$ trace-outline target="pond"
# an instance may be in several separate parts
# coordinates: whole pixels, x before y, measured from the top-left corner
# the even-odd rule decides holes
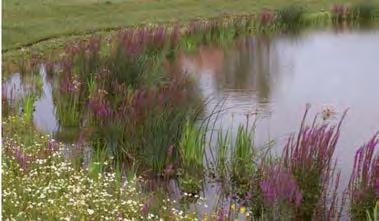
[[[347,108],[348,113],[343,123],[341,136],[335,154],[338,159],[338,167],[342,169],[343,185],[345,187],[353,165],[355,151],[379,130],[379,32],[374,30],[355,30],[339,32],[324,29],[307,31],[296,34],[259,35],[240,38],[231,44],[222,47],[212,44],[201,46],[190,53],[180,52],[176,64],[194,79],[202,97],[210,99],[205,104],[205,117],[219,107],[223,110],[216,118],[215,128],[231,129],[234,135],[239,124],[244,124],[247,120],[255,125],[254,136],[254,143],[258,146],[270,145],[276,153],[280,154],[289,135],[298,129],[307,104],[311,104],[310,115],[313,116],[327,109],[333,113],[327,121],[336,122]],[[43,86],[42,95],[36,100],[33,121],[36,127],[43,132],[53,134],[67,142],[71,140],[61,138],[79,134],[77,128],[61,127],[56,112],[56,105],[53,98],[53,88],[57,86],[55,78],[47,74],[44,65],[41,65],[41,78]],[[28,87],[21,75],[16,73],[5,82],[5,87],[8,94],[21,95]],[[211,207],[215,203],[214,196],[220,187],[206,184],[204,188],[204,196]],[[247,119],[247,115],[255,116]]]
[[[344,111],[348,108],[348,114],[343,124],[341,136],[336,151],[336,155],[342,168],[349,173],[353,165],[354,152],[375,133],[379,130],[379,94],[378,90],[379,82],[379,31],[348,31],[340,33],[325,31],[310,31],[295,36],[289,35],[271,36],[254,36],[238,41],[235,46],[225,49],[210,46],[200,48],[195,54],[183,56],[181,60],[183,68],[196,75],[202,92],[205,96],[216,97],[220,99],[225,99],[224,111],[218,119],[219,123],[216,127],[235,128],[241,123],[245,123],[247,113],[258,113],[258,120],[256,124],[255,137],[259,145],[274,139],[279,153],[290,133],[295,132],[299,128],[302,115],[307,104],[311,104],[311,115],[321,112],[326,108],[332,109],[335,113],[334,117],[339,119]],[[207,107],[208,112],[212,111],[217,102],[210,102]]]

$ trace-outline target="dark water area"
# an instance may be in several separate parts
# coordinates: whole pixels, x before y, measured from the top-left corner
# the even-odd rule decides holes
[[[379,130],[379,32],[372,30],[346,31],[338,33],[328,30],[309,31],[294,35],[252,36],[241,39],[226,47],[208,45],[200,47],[191,53],[179,53],[178,65],[195,79],[203,97],[212,99],[205,106],[205,115],[210,114],[222,100],[224,111],[218,116],[215,127],[235,131],[239,124],[246,123],[246,115],[257,114],[249,118],[250,122],[256,119],[255,144],[259,147],[271,142],[275,153],[280,153],[289,135],[298,129],[307,103],[311,105],[310,118],[327,109],[334,113],[326,121],[335,122],[339,120],[344,110],[348,109],[335,155],[344,178],[342,183],[344,188],[353,165],[355,151]],[[48,77],[42,64],[41,73],[43,88],[42,95],[36,100],[33,121],[36,127],[44,133],[55,134],[62,131],[67,134],[77,134],[77,129],[60,128],[53,97],[54,79]],[[27,79],[16,73],[3,83],[8,94],[18,97],[28,90]],[[205,185],[204,194],[210,207],[216,202],[213,196],[218,194],[219,186]]]

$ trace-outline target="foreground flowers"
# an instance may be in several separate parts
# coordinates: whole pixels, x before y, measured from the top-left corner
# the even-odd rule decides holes
[[[147,195],[138,190],[138,180],[134,178],[124,182],[116,172],[108,172],[91,175],[84,169],[76,169],[70,161],[64,158],[63,152],[66,147],[35,132],[19,117],[11,117],[3,123],[4,132],[3,141],[3,159],[2,163],[3,175],[2,203],[3,207],[2,213],[4,220],[142,220],[148,218],[152,220],[194,220],[182,211],[178,210],[167,200],[154,200],[163,206],[151,209],[146,214],[142,214],[145,204],[149,199]]]

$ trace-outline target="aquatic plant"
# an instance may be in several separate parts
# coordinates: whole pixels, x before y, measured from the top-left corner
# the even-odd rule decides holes
[[[275,12],[270,10],[264,9],[266,10],[261,11],[260,15],[259,16],[259,25],[262,27],[266,27],[271,25],[275,22],[276,16]]]
[[[361,3],[353,5],[352,8],[353,17],[358,20],[368,21],[373,19],[375,15],[376,6],[369,2],[364,2],[366,3]]]
[[[241,125],[238,128],[235,140],[234,146],[232,146],[231,155],[231,177],[232,181],[237,183],[241,185],[247,185],[249,182],[251,177],[255,171],[254,167],[255,167],[254,163],[255,148],[253,142],[252,137],[253,130]]]
[[[303,25],[304,19],[305,10],[303,7],[296,5],[292,5],[279,9],[277,12],[277,22],[282,26],[285,28],[292,29],[300,26]]]
[[[36,94],[32,92],[33,93],[30,93],[24,97],[23,96],[22,103],[22,114],[26,121],[31,121],[33,117],[34,109],[35,109],[34,104],[36,100]]]
[[[196,128],[192,121],[187,121],[184,126],[183,132],[179,142],[180,166],[180,176],[179,178],[182,189],[186,192],[193,193],[198,193],[201,189],[201,185],[205,177],[203,177],[205,168],[204,165],[205,143],[205,130]]]
[[[13,96],[12,93],[13,90],[11,90],[10,95],[6,89],[3,84],[2,87],[2,95],[1,93],[2,99],[2,117],[4,118],[6,117],[13,112],[15,112],[15,101]]]
[[[204,131],[201,129],[197,129],[193,123],[189,121],[187,121],[184,126],[183,133],[182,131],[182,136],[179,143],[181,159],[182,165],[186,171],[198,172],[200,173],[204,168],[203,164],[205,159],[203,159],[205,148],[205,143],[204,139],[205,135]]]
[[[379,132],[368,141],[368,142],[358,149],[355,156],[353,170],[350,180],[348,189],[348,193],[350,201],[350,211],[352,218],[356,220],[363,219],[366,215],[366,211],[371,211],[375,208],[375,204],[379,197],[379,155],[375,154],[375,150],[379,142]]]
[[[366,216],[367,214],[366,219],[368,221],[374,221],[379,219],[379,214],[378,216],[379,210],[379,201],[376,201],[375,207],[374,207],[373,211],[366,210]]]
[[[277,164],[265,169],[262,181],[260,183],[260,187],[261,189],[266,210],[266,214],[272,216],[272,220],[276,220],[280,217],[282,218],[286,217],[287,220],[294,219],[295,210],[301,206],[302,200],[302,194],[296,180],[291,172],[286,168],[279,164]]]
[[[313,216],[322,217],[329,219],[334,219],[339,217],[339,210],[337,209],[338,203],[337,195],[329,192],[328,188],[331,182],[335,181],[335,188],[338,188],[339,178],[339,174],[335,175],[335,163],[333,163],[333,156],[340,133],[340,128],[346,112],[343,115],[337,126],[330,126],[324,123],[318,126],[316,117],[311,126],[306,126],[306,117],[310,107],[307,106],[300,128],[296,136],[290,136],[286,145],[284,148],[281,160],[284,166],[290,170],[296,179],[298,185],[303,195],[302,204],[296,212],[296,217],[301,219],[310,220]],[[329,206],[327,202],[332,202]]]
[[[229,131],[226,131],[226,133],[223,133],[221,129],[218,133],[217,139],[217,143],[216,168],[216,173],[217,173],[221,180],[227,180],[227,176],[228,176],[230,171],[229,170],[229,159],[228,150],[230,150],[230,140]]]
[[[331,10],[332,20],[334,22],[338,22],[347,21],[351,19],[352,17],[352,11],[350,6],[342,4],[334,4]]]

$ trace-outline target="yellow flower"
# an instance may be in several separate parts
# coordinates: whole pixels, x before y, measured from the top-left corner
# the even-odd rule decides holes
[[[235,204],[231,204],[231,209],[234,210],[235,210]]]
[[[246,212],[246,208],[245,207],[241,207],[240,209],[240,213],[243,214]]]

